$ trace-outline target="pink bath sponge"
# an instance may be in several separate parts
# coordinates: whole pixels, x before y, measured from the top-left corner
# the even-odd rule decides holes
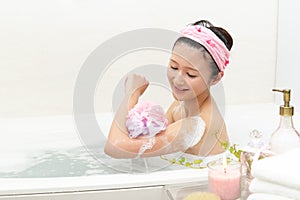
[[[155,104],[151,102],[141,102],[137,104],[136,103],[135,107],[130,110],[127,116],[126,126],[129,133],[129,137],[131,138],[135,138],[139,136],[147,136],[152,137],[163,130],[165,130],[167,126],[167,120],[165,116],[163,108],[159,105]]]

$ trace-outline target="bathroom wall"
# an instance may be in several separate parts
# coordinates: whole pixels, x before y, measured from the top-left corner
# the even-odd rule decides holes
[[[222,83],[225,90],[226,104],[233,104],[267,102],[272,102],[274,97],[270,89],[274,87],[276,68],[276,49],[278,1],[270,0],[263,1],[259,0],[247,1],[232,0],[222,1],[217,0],[165,1],[153,0],[149,1],[131,0],[122,1],[114,0],[107,1],[87,0],[46,0],[42,1],[34,0],[12,0],[0,2],[0,118],[51,115],[72,114],[73,93],[75,81],[79,71],[84,62],[93,50],[113,36],[132,30],[142,28],[161,28],[176,31],[187,24],[200,19],[208,19],[217,25],[222,26],[230,32],[234,39],[234,44],[231,54],[231,60]],[[99,83],[98,90],[95,95],[96,108],[99,112],[111,110],[112,93],[115,89],[114,85],[119,81],[122,74],[115,76],[121,70],[117,68],[111,70],[104,81]],[[124,73],[131,64],[137,65],[155,58],[166,65],[168,57],[162,53],[156,52],[149,54],[145,51],[142,55],[132,56],[116,62],[122,69]],[[154,87],[151,96],[155,99],[163,100],[162,104],[167,104],[171,95],[163,89]],[[281,55],[278,60],[279,65],[285,65]],[[279,36],[284,37],[284,30],[280,29]],[[297,67],[295,60],[289,67]],[[281,79],[277,76],[278,85]],[[280,68],[278,73],[282,74]]]
[[[277,66],[276,87],[283,89],[284,88],[288,88],[292,90],[291,103],[297,111],[300,111],[300,84],[299,80],[300,70],[300,65],[298,60],[299,56],[300,38],[300,31],[299,22],[300,16],[299,12],[300,8],[300,2],[296,0],[279,0],[279,9],[278,22],[279,26],[278,33],[278,49]],[[276,93],[276,103],[282,104],[282,95]]]

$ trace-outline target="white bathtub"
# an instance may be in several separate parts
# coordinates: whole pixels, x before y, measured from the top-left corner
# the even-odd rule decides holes
[[[163,170],[147,173],[118,173],[108,174],[100,169],[95,168],[95,163],[87,164],[92,168],[91,173],[78,175],[74,174],[69,174],[66,176],[58,173],[65,171],[70,172],[70,169],[76,168],[71,154],[68,153],[68,149],[75,149],[81,146],[81,142],[75,130],[74,121],[72,116],[57,116],[55,117],[13,119],[2,119],[0,122],[0,131],[1,135],[0,148],[0,199],[93,199],[141,199],[145,200],[152,199],[168,199],[168,188],[176,187],[181,185],[198,184],[204,184],[207,179],[207,173],[206,169],[194,169],[186,168],[174,170]],[[226,107],[225,117],[229,134],[232,142],[244,146],[249,140],[248,135],[251,130],[257,129],[263,132],[266,142],[269,138],[271,133],[277,127],[279,120],[279,109],[277,105],[271,104],[251,104],[247,105],[235,105]],[[51,166],[51,160],[46,162],[47,154],[43,156],[44,161],[42,169],[38,168],[39,163],[35,163],[34,158],[38,156],[40,152],[52,152],[51,156],[52,161],[57,164],[55,171],[59,175],[51,174],[51,170],[56,167]],[[31,171],[27,170],[25,176],[23,173],[14,175],[14,173],[24,170],[24,166],[31,167]],[[298,113],[296,113],[294,119],[296,129],[300,122]],[[61,162],[70,162],[69,169],[62,169]],[[105,132],[109,129],[109,123],[102,127]],[[43,170],[47,172],[45,176],[37,177],[36,174],[43,174]],[[107,114],[99,115],[100,119],[107,116]],[[52,153],[63,151],[62,155]],[[81,170],[82,166],[78,166],[77,172]],[[40,171],[37,173],[33,172],[35,168]],[[72,158],[66,158],[69,154]],[[111,121],[106,119],[103,121]]]

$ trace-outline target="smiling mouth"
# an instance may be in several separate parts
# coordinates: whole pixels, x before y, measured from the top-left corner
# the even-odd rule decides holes
[[[180,92],[184,92],[188,90],[188,89],[181,88],[177,87],[174,85],[174,90]]]

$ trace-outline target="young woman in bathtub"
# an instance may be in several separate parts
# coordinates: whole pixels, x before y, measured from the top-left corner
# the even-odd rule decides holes
[[[129,111],[135,107],[140,97],[148,87],[149,83],[145,78],[136,74],[130,75],[126,78],[125,85],[125,96],[117,112],[113,121],[104,151],[111,157],[120,158],[150,157],[179,152],[183,152],[199,156],[206,156],[218,154],[225,151],[220,142],[228,141],[228,137],[223,119],[210,93],[210,87],[218,83],[224,75],[224,70],[229,61],[229,52],[233,43],[232,39],[228,32],[222,28],[213,26],[210,22],[202,20],[190,25],[181,30],[181,35],[176,41],[173,48],[167,72],[168,78],[175,100],[168,109],[166,113],[167,125],[153,137],[141,136],[135,138],[129,137],[128,123],[126,127],[126,122]]]

